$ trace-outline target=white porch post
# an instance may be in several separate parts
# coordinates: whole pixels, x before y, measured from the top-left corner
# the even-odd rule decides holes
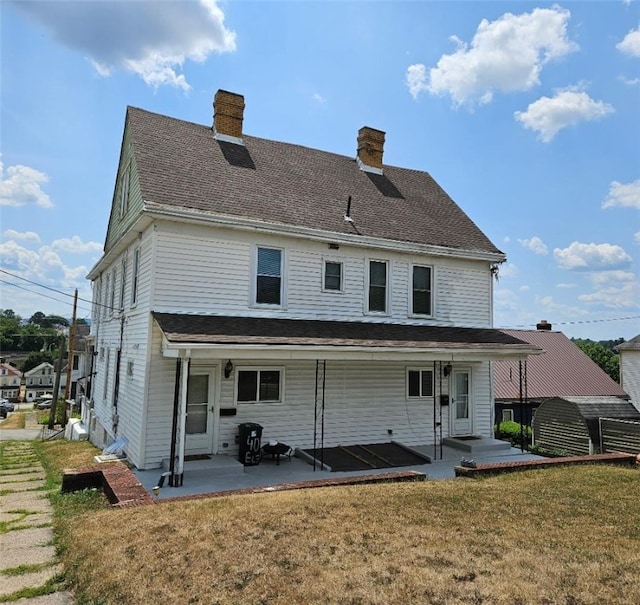
[[[182,476],[184,472],[184,466],[186,439],[186,425],[187,403],[187,395],[188,381],[190,366],[190,350],[185,350],[183,357],[180,395],[179,418],[179,427],[178,432],[179,436],[178,451],[178,466],[177,471],[178,475]]]

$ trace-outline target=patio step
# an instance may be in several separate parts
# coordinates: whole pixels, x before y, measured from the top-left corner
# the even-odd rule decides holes
[[[467,454],[476,455],[500,455],[509,453],[511,449],[511,443],[491,438],[479,437],[467,437],[463,438],[455,437],[447,437],[442,440],[443,445]]]

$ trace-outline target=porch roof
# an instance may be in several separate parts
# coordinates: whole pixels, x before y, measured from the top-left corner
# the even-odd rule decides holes
[[[168,357],[177,357],[188,350],[191,357],[215,355],[219,357],[314,359],[319,357],[338,359],[395,359],[480,361],[490,359],[518,358],[523,359],[528,355],[542,353],[541,349],[498,330],[487,328],[471,328],[365,322],[181,314],[153,312],[153,316],[163,334],[163,354]]]

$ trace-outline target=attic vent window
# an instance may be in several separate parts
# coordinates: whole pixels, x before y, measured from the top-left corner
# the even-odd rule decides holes
[[[129,164],[122,176],[122,180],[120,190],[120,219],[124,216],[128,210],[129,196],[130,167]]]

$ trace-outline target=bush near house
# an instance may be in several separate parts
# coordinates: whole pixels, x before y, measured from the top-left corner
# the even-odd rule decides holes
[[[519,423],[512,421],[504,421],[494,427],[494,432],[497,439],[508,441],[515,447],[519,447],[524,446],[525,449],[530,449],[532,432],[531,427],[526,425],[523,426]]]

